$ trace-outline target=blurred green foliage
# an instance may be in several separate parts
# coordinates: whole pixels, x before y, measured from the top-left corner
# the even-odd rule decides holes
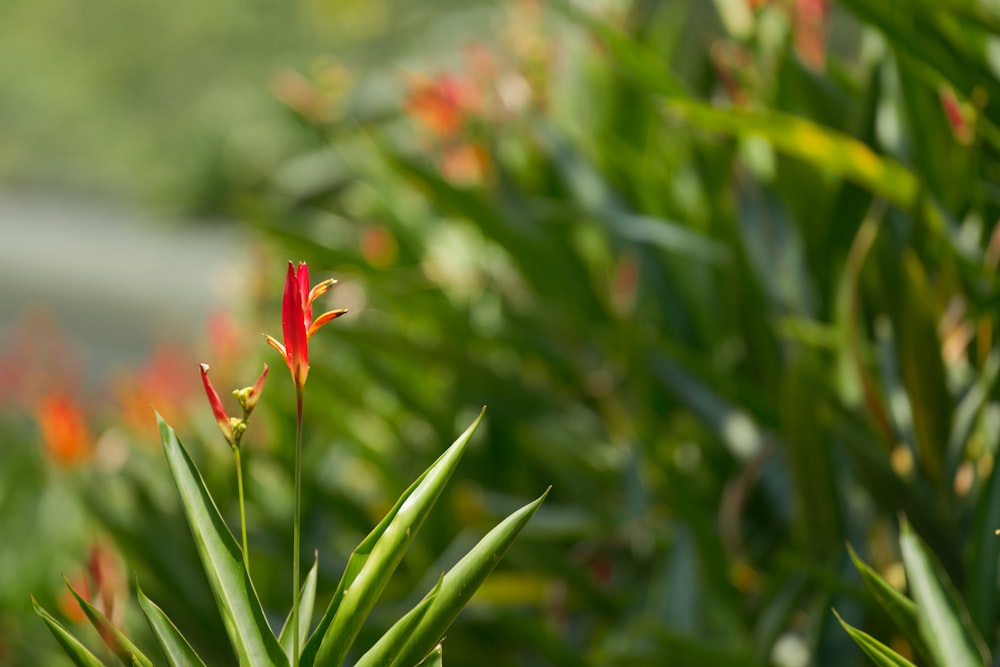
[[[270,80],[281,68],[305,66],[320,54],[337,53],[363,69],[417,47],[448,2],[412,3],[395,1],[329,3],[315,0],[180,1],[164,5],[113,0],[97,0],[84,6],[63,0],[40,3],[29,0],[9,0],[0,5],[0,21],[6,28],[0,44],[0,116],[5,138],[0,149],[0,180],[5,187],[58,188],[117,197],[139,198],[158,207],[180,212],[218,213],[212,189],[255,175],[280,148],[283,139],[268,89]]]
[[[400,490],[483,404],[490,410],[458,483],[432,516],[359,641],[370,645],[489,524],[552,483],[552,493],[505,561],[449,632],[444,651],[449,664],[536,665],[846,665],[867,661],[833,613],[911,659],[915,648],[861,581],[845,543],[889,586],[905,586],[899,517],[903,515],[955,588],[993,655],[997,651],[1000,494],[996,267],[1000,261],[998,163],[1000,7],[992,2],[746,2],[720,0],[543,6],[524,1],[495,8],[490,32],[435,64],[380,72],[318,59],[276,79],[272,89],[288,110],[273,114],[267,160],[213,162],[191,199],[207,209],[249,221],[268,239],[256,284],[279,286],[285,258],[300,259],[341,279],[330,303],[352,309],[333,336],[316,339],[306,410],[304,551],[321,550],[320,590],[330,590],[348,553]],[[286,608],[284,581],[267,582],[287,555],[292,433],[290,388],[270,384],[266,442],[248,456],[252,559],[265,607]],[[116,480],[159,526],[147,536],[114,504],[93,501],[146,588],[167,526],[180,524],[171,500],[120,472]],[[258,290],[252,329],[276,332],[279,289]],[[179,608],[197,609],[203,588],[179,575],[166,586]],[[213,489],[233,484],[224,456],[205,453],[208,482]]]

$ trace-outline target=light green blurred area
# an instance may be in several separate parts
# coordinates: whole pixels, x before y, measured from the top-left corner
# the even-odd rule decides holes
[[[155,3],[102,0],[85,4],[63,1],[9,0],[0,9],[3,37],[0,41],[0,120],[4,133],[0,149],[0,183],[72,189],[115,196],[153,198],[153,202],[191,209],[193,195],[207,192],[225,170],[267,169],[266,160],[282,137],[274,122],[283,115],[269,90],[276,73],[287,68],[306,69],[317,58],[341,57],[360,69],[447,48],[476,17],[475,5],[464,5],[456,20],[448,20],[448,3],[281,1],[271,0]],[[238,154],[227,153],[235,144],[241,149]],[[231,161],[251,161],[242,167]]]

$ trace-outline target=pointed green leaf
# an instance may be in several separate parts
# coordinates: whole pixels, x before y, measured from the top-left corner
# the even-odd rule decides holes
[[[300,647],[305,645],[313,613],[316,593],[318,573],[318,553],[314,563],[308,574],[300,590],[299,603],[299,627]],[[279,641],[290,663],[293,663],[294,637],[290,630],[290,624],[292,615],[290,611],[281,630]]]
[[[968,615],[953,594],[949,590],[945,575],[936,567],[931,557],[908,523],[904,521],[900,538],[900,545],[906,571],[909,589],[917,607],[917,618],[921,634],[936,663],[948,667],[971,667],[992,663],[981,639],[972,634],[971,622],[963,622],[962,614]]]
[[[79,667],[105,667],[103,663],[95,656],[48,612],[42,608],[32,596],[32,603],[35,613],[41,617],[73,663]]]
[[[205,667],[204,663],[194,651],[172,622],[159,607],[144,594],[141,589],[136,589],[140,605],[169,662],[172,667]]]
[[[547,490],[539,498],[513,513],[492,530],[445,575],[433,600],[416,625],[406,638],[403,647],[390,663],[390,667],[407,667],[418,663],[442,638],[447,629],[481,584],[504,555],[518,535],[537,510],[548,494]],[[372,650],[378,649],[379,641]]]
[[[157,415],[165,454],[176,484],[205,572],[213,591],[233,646],[245,667],[273,667],[288,664],[284,653],[269,626],[249,575],[245,569],[239,545],[226,525],[199,472],[174,432],[162,418]]]
[[[931,654],[923,641],[918,624],[916,606],[913,601],[906,597],[889,584],[886,580],[860,559],[852,546],[848,543],[847,547],[850,556],[855,566],[869,590],[875,598],[881,608],[887,613],[903,636],[908,640],[918,654],[926,660],[931,660]]]
[[[419,663],[418,667],[443,667],[443,657],[441,644],[438,644],[424,660]]]
[[[129,665],[134,662],[145,667],[152,667],[152,663],[119,628],[112,623],[106,616],[78,594],[68,580],[64,578],[65,583],[81,608],[106,645],[124,664]]]
[[[843,620],[837,612],[833,610],[834,615],[849,635],[873,662],[881,667],[913,667],[914,664],[868,634],[852,626]]]
[[[301,660],[302,667],[316,665],[341,665],[360,628],[404,555],[412,539],[422,525],[464,453],[468,443],[483,417],[486,408],[466,430],[402,495],[387,515],[356,549],[349,560],[344,574],[324,617],[304,648]]]

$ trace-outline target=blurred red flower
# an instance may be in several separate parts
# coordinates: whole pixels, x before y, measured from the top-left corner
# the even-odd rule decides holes
[[[461,130],[467,116],[479,108],[479,97],[477,89],[470,81],[449,73],[445,73],[433,78],[422,75],[414,75],[411,80],[411,87],[405,108],[412,118],[436,134],[443,137],[452,137]]]
[[[91,451],[91,438],[83,412],[74,400],[65,395],[54,394],[45,397],[39,401],[35,411],[35,415],[48,456],[54,462],[63,466],[73,466],[88,459]]]

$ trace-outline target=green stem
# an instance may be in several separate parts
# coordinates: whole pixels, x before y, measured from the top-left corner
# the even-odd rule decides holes
[[[292,667],[298,667],[300,650],[299,631],[299,622],[300,548],[301,485],[301,462],[303,387],[296,386],[297,411],[296,416],[296,433],[294,467],[294,506],[293,529],[293,602],[291,624],[293,635],[293,658]]]
[[[238,488],[238,494],[242,539],[243,556],[244,566],[249,574],[249,558],[247,534],[247,525],[245,512],[244,493],[240,449],[238,445],[233,447],[236,468]]]

